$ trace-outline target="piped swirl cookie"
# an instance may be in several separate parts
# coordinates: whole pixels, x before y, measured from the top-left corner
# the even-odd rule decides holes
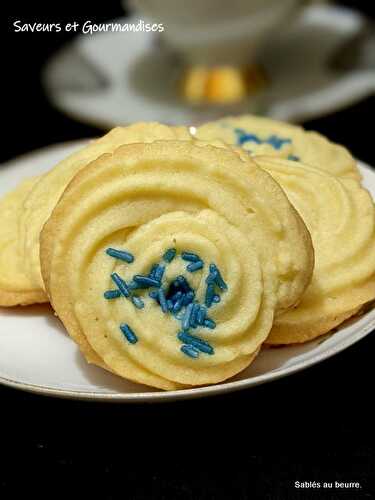
[[[239,146],[254,155],[270,155],[291,160],[300,161],[306,164],[322,169],[335,176],[341,177],[360,178],[360,174],[355,160],[345,147],[331,142],[319,133],[305,130],[301,127],[261,117],[249,115],[235,117],[229,117],[205,124],[197,128],[194,134],[196,138],[208,141],[219,139],[230,145]]]
[[[33,285],[24,272],[24,259],[19,255],[18,234],[18,227],[19,219],[23,209],[23,202],[39,178],[37,177],[25,180],[15,189],[0,200],[0,306],[7,306],[26,305],[35,303],[48,302],[46,294],[41,290]]]
[[[313,253],[309,235],[302,221],[276,182],[249,158],[242,160],[235,152],[186,141],[158,141],[151,144],[123,145],[113,153],[103,155],[76,175],[65,191],[44,228],[41,237],[41,258],[43,278],[53,306],[71,336],[78,344],[86,359],[128,379],[166,390],[219,382],[232,376],[248,366],[269,334],[275,313],[298,302],[312,275]]]
[[[26,274],[35,287],[43,290],[44,286],[40,271],[39,252],[39,238],[42,228],[67,185],[78,171],[86,165],[104,153],[110,153],[123,144],[142,142],[150,142],[161,139],[190,140],[191,136],[185,127],[172,127],[153,122],[149,123],[138,123],[125,127],[117,127],[104,136],[66,158],[39,180],[25,201],[20,223],[20,252],[24,257]]]
[[[307,341],[327,332],[354,314],[367,302],[375,299],[375,214],[373,201],[370,195],[357,181],[350,179],[338,179],[320,170],[290,161],[267,157],[256,157],[255,161],[273,177],[281,186],[294,206],[302,217],[311,234],[315,253],[315,266],[311,282],[298,306],[277,317],[267,343],[284,344]]]

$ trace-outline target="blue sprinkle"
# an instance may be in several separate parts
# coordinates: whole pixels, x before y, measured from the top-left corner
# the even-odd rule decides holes
[[[159,265],[158,264],[154,264],[151,269],[150,273],[148,275],[149,278],[155,279],[155,273]]]
[[[205,306],[201,305],[197,314],[197,321],[198,325],[203,325],[204,323],[205,317],[206,319],[206,314],[207,310]]]
[[[136,335],[130,327],[130,326],[126,324],[122,324],[121,323],[120,328],[125,337],[129,343],[133,344],[137,343],[138,339]]]
[[[147,276],[140,275],[136,275],[132,278],[137,284],[138,285],[143,288],[155,287],[159,287],[161,286],[160,282],[153,278],[151,278]]]
[[[130,281],[128,284],[129,291],[130,290],[135,290],[141,288],[138,284],[133,281]]]
[[[153,279],[157,280],[157,281],[161,282],[162,279],[164,274],[165,268],[165,266],[161,265],[157,265],[157,266],[154,272]]]
[[[216,324],[212,319],[208,318],[206,320],[205,318],[203,325],[208,328],[210,329],[214,329],[216,328]]]
[[[175,302],[174,300],[173,309],[172,308],[174,314],[178,313],[182,308],[183,306],[184,295],[182,293],[181,295]]]
[[[191,303],[194,299],[195,295],[194,291],[190,290],[192,291],[187,292],[184,296],[182,305],[185,306],[186,306]]]
[[[121,292],[118,290],[109,290],[105,292],[104,293],[104,298],[108,300],[118,298],[121,296]]]
[[[132,296],[131,299],[131,300],[133,304],[136,308],[140,309],[144,308],[144,303],[141,298],[140,298],[136,296]]]
[[[158,297],[158,291],[154,290],[149,293],[149,297],[153,299],[157,299]]]
[[[177,287],[182,289],[185,293],[187,293],[192,290],[189,284],[184,276],[180,275],[178,275],[174,282]]]
[[[114,258],[122,260],[128,263],[132,263],[134,260],[134,256],[130,253],[126,251],[118,250],[117,250],[113,248],[107,248],[106,250],[106,254]]]
[[[181,299],[174,304],[174,306],[172,303],[172,309],[171,309],[175,315],[176,314],[182,309],[182,299]]]
[[[275,149],[279,150],[285,144],[291,143],[292,142],[291,139],[287,139],[281,138],[275,135],[273,135],[269,137],[265,142],[269,144]]]
[[[192,313],[193,308],[193,304],[191,302],[187,307],[182,322],[182,327],[184,330],[188,330],[190,326],[191,315]]]
[[[196,336],[195,336],[183,331],[182,331],[178,333],[178,339],[185,344],[193,346],[195,348],[200,351],[211,355],[214,354],[214,350],[210,344]]]
[[[217,275],[217,271],[216,270],[212,270],[210,265],[210,272],[205,280],[208,285],[213,284],[215,283]]]
[[[300,161],[300,157],[296,156],[292,154],[290,154],[287,158],[288,160],[295,161]]]
[[[171,298],[170,300],[174,303],[180,299],[184,294],[180,291],[177,291]]]
[[[166,313],[168,310],[168,306],[167,301],[164,292],[165,291],[161,288],[159,288],[158,293],[158,300],[160,305],[163,312],[164,313]]]
[[[181,308],[182,307],[182,303],[184,299],[184,295],[180,290],[179,292],[175,293],[171,299],[171,301],[173,305],[173,312],[177,313]]]
[[[196,254],[189,252],[182,252],[181,257],[183,260],[191,262],[197,262],[201,260],[199,256]]]
[[[182,345],[180,350],[186,355],[192,358],[198,358],[199,356],[199,352],[196,348],[191,345]]]
[[[238,145],[242,145],[247,142],[254,142],[257,144],[261,144],[262,142],[260,138],[256,135],[251,133],[247,133],[244,129],[238,129],[238,128],[233,131],[237,134],[237,141]]]
[[[227,290],[227,285],[223,279],[219,270],[216,265],[212,263],[211,265],[210,263],[210,272],[211,274],[215,274],[214,282],[215,280],[215,282],[221,290]]]
[[[176,249],[174,248],[170,248],[164,253],[163,258],[165,262],[169,263],[175,258],[176,254]]]
[[[212,302],[215,303],[219,303],[221,301],[221,297],[219,295],[215,294],[212,299]]]
[[[173,311],[174,306],[174,302],[173,304],[172,300],[168,299],[167,302],[168,309],[169,311]]]
[[[209,283],[207,286],[206,290],[205,299],[205,304],[208,308],[209,307],[212,305],[213,296],[215,295],[215,290],[214,285],[213,283]]]
[[[199,262],[195,262],[188,265],[186,269],[190,272],[194,272],[203,268],[204,265],[202,261],[197,261]]]
[[[118,287],[123,296],[128,297],[130,296],[130,292],[128,287],[125,281],[116,273],[112,273],[111,276],[112,279]]]
[[[190,325],[192,328],[196,328],[198,323],[197,322],[197,315],[200,308],[200,305],[196,303],[193,304],[192,312],[190,318]]]

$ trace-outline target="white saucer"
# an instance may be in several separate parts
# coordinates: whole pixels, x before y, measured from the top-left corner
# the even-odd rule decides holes
[[[336,6],[322,5],[307,7],[296,22],[286,27],[271,40],[259,56],[270,80],[270,85],[262,92],[237,106],[225,107],[193,107],[182,101],[178,94],[178,82],[181,72],[181,63],[172,55],[167,53],[149,32],[111,32],[92,35],[80,35],[54,55],[45,68],[42,79],[48,97],[56,107],[73,118],[105,128],[136,121],[160,121],[170,124],[196,124],[230,114],[258,113],[289,121],[299,121],[314,118],[344,107],[375,92],[375,68],[365,63],[349,70],[334,70],[332,63],[339,50],[361,34],[366,24],[366,19],[355,11]],[[138,18],[121,18],[113,22],[138,22]]]
[[[199,397],[230,392],[244,388],[248,388],[286,376],[311,366],[345,349],[371,332],[375,327],[375,308],[363,316],[347,323],[337,332],[300,346],[264,349],[250,367],[228,382],[212,386],[186,390],[167,392],[162,392],[124,380],[101,369],[86,363],[74,343],[68,336],[60,323],[47,305],[22,308],[0,309],[0,383],[31,392],[68,398],[108,401],[135,402],[151,402]],[[0,194],[12,188],[27,175],[33,175],[47,170],[75,149],[83,145],[87,141],[78,141],[46,148],[24,156],[0,166]],[[364,178],[364,183],[375,199],[375,172],[361,162],[360,168]]]

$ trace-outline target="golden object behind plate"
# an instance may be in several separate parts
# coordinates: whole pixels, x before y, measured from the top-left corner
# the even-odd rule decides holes
[[[267,82],[266,76],[262,68],[256,65],[243,67],[229,66],[217,66],[213,67],[205,66],[195,66],[188,68],[183,77],[182,82],[182,95],[184,99],[194,104],[232,104],[240,101],[257,92],[265,86]]]

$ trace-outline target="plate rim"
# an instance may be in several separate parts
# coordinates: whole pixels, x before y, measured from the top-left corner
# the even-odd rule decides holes
[[[137,393],[100,393],[93,391],[84,391],[68,389],[61,389],[45,386],[20,382],[0,376],[0,384],[9,387],[23,390],[30,393],[46,396],[53,396],[64,399],[99,402],[128,403],[149,403],[174,401],[226,394],[277,380],[311,367],[326,360],[353,345],[371,333],[375,327],[375,308],[362,317],[369,320],[363,328],[341,342],[333,346],[322,353],[317,354],[306,361],[302,361],[292,366],[282,369],[265,373],[251,378],[230,382],[225,382],[208,386],[170,391],[141,392]]]
[[[49,396],[65,399],[98,402],[127,403],[155,403],[167,402],[225,394],[253,387],[277,380],[311,367],[333,356],[346,349],[371,333],[375,328],[375,308],[357,320],[367,320],[365,324],[356,332],[321,353],[317,353],[306,360],[302,360],[294,365],[269,372],[246,379],[193,388],[170,391],[161,391],[126,393],[121,392],[113,393],[107,393],[92,391],[86,391],[70,389],[63,389],[37,384],[26,383],[0,376],[0,384],[9,387],[38,395]],[[24,160],[38,155],[49,147],[23,154],[18,160]],[[369,172],[375,177],[375,171],[367,163],[357,160],[359,168]],[[79,144],[82,140],[68,142],[70,146],[75,142]],[[50,145],[51,148],[58,145]],[[66,145],[61,143],[57,146]]]

